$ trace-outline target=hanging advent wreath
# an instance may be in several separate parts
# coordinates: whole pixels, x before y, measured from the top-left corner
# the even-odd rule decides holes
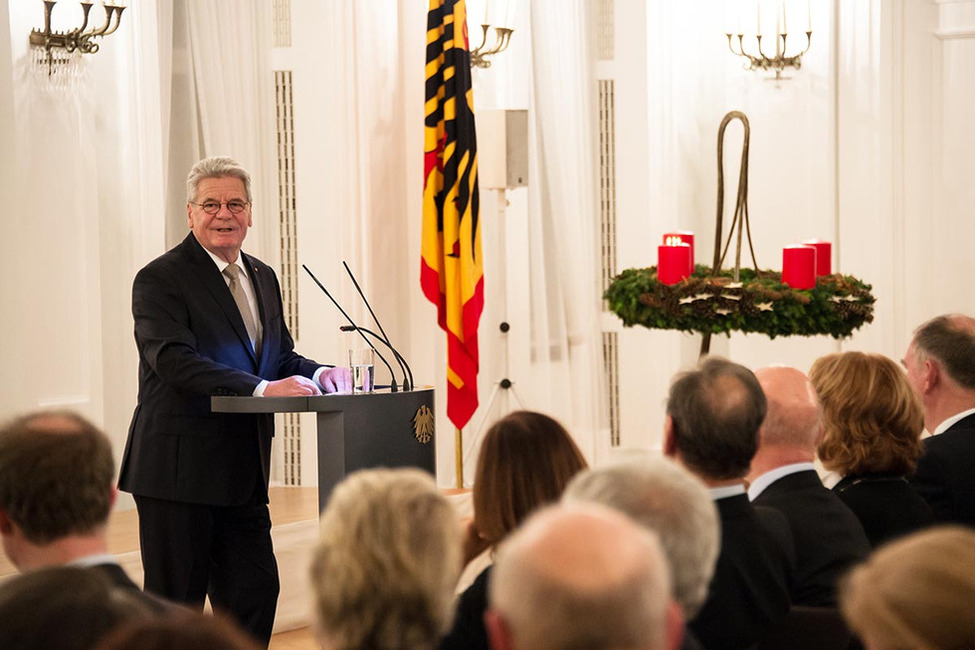
[[[612,281],[604,296],[613,312],[618,315],[626,326],[641,325],[654,329],[668,329],[707,334],[732,332],[761,333],[771,337],[797,335],[830,335],[837,339],[846,337],[865,323],[872,322],[875,299],[871,293],[871,286],[852,276],[836,274],[818,277],[815,288],[808,290],[796,290],[782,283],[780,272],[741,269],[737,284],[729,270],[712,276],[710,267],[698,264],[695,274],[674,285],[667,285],[657,281],[657,267],[625,270]]]
[[[868,284],[853,276],[837,274],[819,275],[808,288],[798,289],[783,282],[782,272],[758,269],[752,244],[747,208],[749,124],[744,113],[733,111],[724,116],[718,135],[718,207],[713,267],[696,265],[693,272],[676,282],[659,280],[657,267],[627,269],[613,279],[604,294],[611,311],[618,315],[626,326],[640,325],[654,329],[669,329],[703,333],[701,355],[708,353],[711,334],[736,331],[765,334],[770,337],[828,335],[838,339],[849,336],[865,323],[872,322],[875,299]],[[745,128],[735,214],[725,246],[721,251],[724,183],[723,178],[723,138],[726,127],[732,119],[739,119]],[[743,231],[747,232],[754,269],[741,268],[740,263]],[[720,269],[737,228],[735,268],[727,271]]]

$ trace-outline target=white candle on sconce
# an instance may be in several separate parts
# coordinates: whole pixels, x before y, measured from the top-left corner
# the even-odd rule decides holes
[[[788,33],[786,13],[786,4],[785,0],[782,0],[781,11],[781,34],[786,34]]]
[[[782,26],[782,16],[780,12],[777,16],[776,25],[776,58],[782,54],[781,49],[781,34],[783,33]]]
[[[811,15],[811,0],[807,0],[807,32],[812,32]]]
[[[760,38],[762,34],[761,27],[761,2],[760,0],[756,3],[757,11],[757,18],[756,35]]]

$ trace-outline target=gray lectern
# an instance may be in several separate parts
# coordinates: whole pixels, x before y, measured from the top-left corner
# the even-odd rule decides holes
[[[320,511],[325,507],[332,489],[348,474],[356,470],[375,467],[417,467],[436,475],[436,461],[434,427],[434,388],[426,388],[405,392],[379,391],[367,394],[332,394],[310,397],[211,397],[211,407],[214,412],[246,413],[317,412],[317,426]]]

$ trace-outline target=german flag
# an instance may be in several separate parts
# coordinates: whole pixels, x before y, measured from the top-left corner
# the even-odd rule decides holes
[[[438,307],[438,323],[447,335],[447,415],[457,428],[464,428],[478,406],[476,379],[478,371],[477,329],[483,306],[483,281],[475,130],[465,0],[429,0],[426,60],[425,143],[421,286],[426,297]]]

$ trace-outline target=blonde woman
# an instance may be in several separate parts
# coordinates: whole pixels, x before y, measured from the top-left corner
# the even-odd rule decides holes
[[[908,650],[941,650],[975,648],[975,618],[971,611],[975,596],[975,531],[957,526],[945,526],[920,532],[883,546],[862,565],[851,572],[841,585],[840,602],[844,617],[869,650],[899,649]]]
[[[434,648],[449,626],[453,609],[453,593],[461,568],[461,523],[453,507],[439,492],[432,477],[417,469],[379,469],[356,472],[345,479],[333,492],[321,520],[321,541],[315,552],[311,574],[315,598],[317,626],[323,650],[421,650]]]
[[[823,465],[844,478],[832,488],[859,518],[873,546],[932,524],[935,518],[929,507],[908,483],[907,477],[913,474],[922,451],[921,436],[924,420],[922,407],[903,370],[895,362],[881,355],[858,352],[847,352],[823,357],[814,362],[809,377],[821,401],[823,433],[817,452]]]

